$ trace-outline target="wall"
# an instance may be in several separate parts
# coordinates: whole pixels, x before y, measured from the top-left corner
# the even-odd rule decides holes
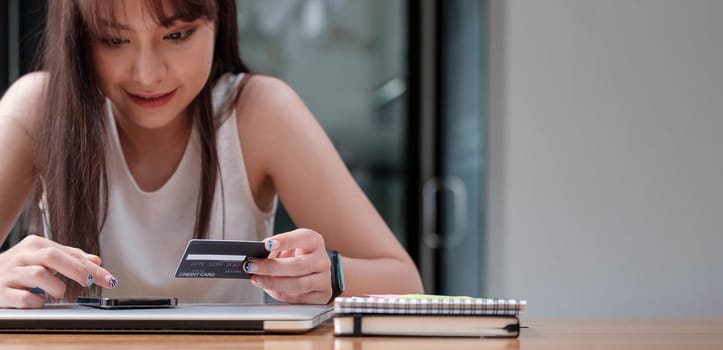
[[[490,0],[489,5],[489,90],[487,209],[484,288],[485,294],[526,298],[530,301],[530,316],[723,316],[723,119],[723,1],[625,0],[604,1],[580,0]]]

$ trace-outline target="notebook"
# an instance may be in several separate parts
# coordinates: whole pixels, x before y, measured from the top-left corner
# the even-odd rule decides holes
[[[517,337],[521,329],[518,314],[526,312],[527,304],[526,300],[458,297],[430,295],[378,295],[365,297],[344,297],[336,298],[334,304],[334,327],[336,336],[444,336],[467,337]]]
[[[343,315],[334,317],[334,328],[336,336],[409,336],[422,337],[426,336],[443,337],[512,338],[518,337],[520,329],[519,319],[513,316],[499,317],[458,316],[424,316],[402,315]]]
[[[0,332],[83,332],[162,333],[296,333],[308,331],[329,319],[333,313],[333,308],[327,305],[248,304],[180,304],[176,308],[153,309],[106,310],[73,304],[48,304],[44,309],[0,309]]]
[[[429,314],[452,315],[516,315],[527,311],[527,300],[483,298],[475,298],[459,296],[426,295],[418,294],[395,295],[372,295],[365,297],[337,297],[334,303],[335,313],[345,314],[350,313],[377,314]]]

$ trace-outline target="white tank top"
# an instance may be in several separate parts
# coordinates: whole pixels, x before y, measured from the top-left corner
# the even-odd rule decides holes
[[[103,290],[103,296],[176,296],[180,302],[213,303],[263,303],[263,291],[253,286],[248,280],[234,279],[180,279],[174,277],[177,265],[188,242],[193,236],[198,196],[200,192],[201,166],[200,135],[194,127],[183,155],[174,173],[160,189],[152,192],[145,192],[139,188],[128,168],[121,148],[116,124],[110,102],[106,101],[106,109],[109,120],[108,137],[110,141],[106,152],[109,196],[107,217],[99,238],[103,266],[120,281],[116,288]],[[272,234],[276,199],[270,212],[261,211],[256,205],[251,192],[238,133],[235,108],[217,131],[217,145],[220,169],[211,216],[209,239],[260,240]],[[213,90],[213,103],[215,111],[233,94],[243,75],[226,74],[220,78]],[[221,196],[221,181],[225,195]]]

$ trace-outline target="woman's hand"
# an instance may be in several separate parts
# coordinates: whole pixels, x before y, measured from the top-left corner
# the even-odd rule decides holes
[[[63,299],[66,288],[65,284],[56,274],[60,274],[86,287],[96,284],[105,288],[114,288],[118,281],[106,270],[100,266],[101,261],[98,256],[86,253],[79,249],[61,245],[50,240],[34,235],[27,237],[10,249],[0,255],[0,308],[40,308],[44,306],[46,300],[45,295],[37,293],[38,287],[54,299]]]
[[[317,232],[307,229],[298,229],[265,239],[266,248],[270,253],[267,259],[254,259],[244,265],[244,269],[252,275],[251,282],[256,286],[263,289],[276,300],[287,303],[324,304],[330,300],[332,294],[330,268],[330,260],[327,254],[323,237]]]

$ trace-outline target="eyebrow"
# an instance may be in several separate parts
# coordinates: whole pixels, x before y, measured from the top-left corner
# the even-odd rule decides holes
[[[106,20],[102,19],[100,19],[100,23],[104,26],[110,27],[119,30],[130,31],[133,29],[132,28],[126,25],[119,23]],[[164,21],[162,21],[170,24],[169,26],[177,21],[182,17],[179,15],[174,15],[173,16],[166,18],[168,19]],[[167,27],[169,27],[162,24],[160,25]]]
[[[120,30],[130,31],[132,29],[131,28],[125,25],[115,22],[113,22],[105,20],[99,20],[102,25],[102,26],[109,27]]]

